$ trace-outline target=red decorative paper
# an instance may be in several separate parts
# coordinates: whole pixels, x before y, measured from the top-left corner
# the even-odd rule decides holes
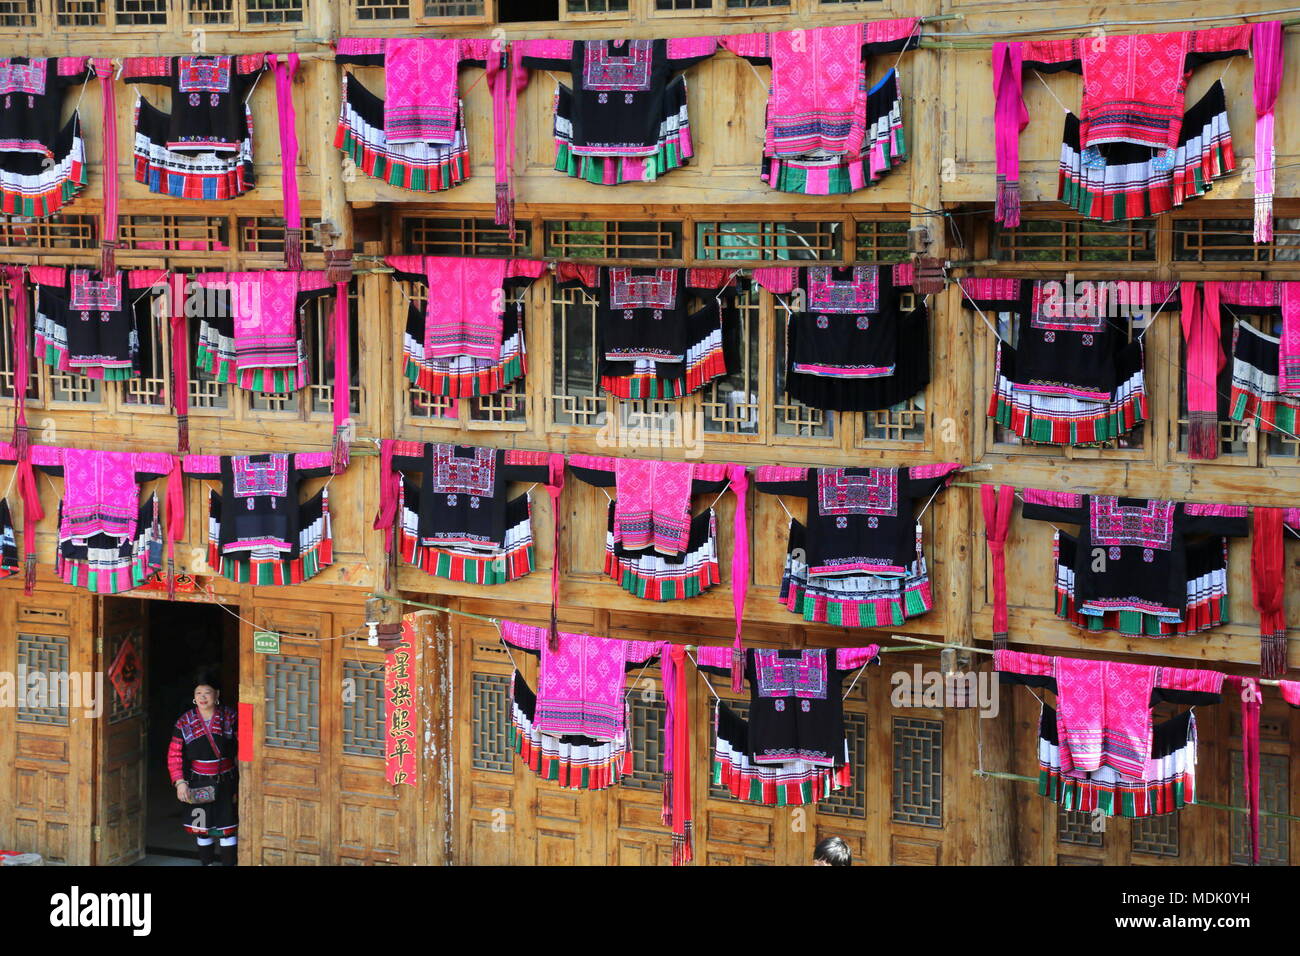
[[[385,680],[385,756],[386,778],[391,785],[407,784],[413,786],[417,784],[416,761],[417,733],[417,671],[414,618],[409,615],[402,618],[401,642],[387,652]]]
[[[238,760],[242,762],[250,762],[254,760],[254,704],[241,702],[237,704],[238,720]]]
[[[142,663],[133,638],[127,638],[122,643],[108,671],[108,676],[122,707],[131,708],[142,685],[143,675]]]

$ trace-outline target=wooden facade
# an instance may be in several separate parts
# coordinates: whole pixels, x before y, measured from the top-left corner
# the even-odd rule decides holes
[[[238,616],[238,700],[253,706],[254,760],[241,771],[241,864],[667,863],[671,840],[660,820],[659,760],[663,707],[656,666],[639,676],[632,695],[635,775],[605,793],[567,792],[524,771],[507,746],[511,660],[490,624],[437,612],[421,615],[423,741],[419,787],[388,787],[382,761],[382,654],[364,639],[365,600],[384,587],[382,535],[371,530],[380,482],[372,438],[393,437],[561,452],[817,466],[901,465],[954,460],[992,467],[966,480],[1228,503],[1293,506],[1300,483],[1300,444],[1223,424],[1224,454],[1213,463],[1188,460],[1177,314],[1167,311],[1146,332],[1152,419],[1121,447],[1065,449],[1012,442],[986,418],[995,340],[952,283],[932,299],[932,383],[923,395],[887,412],[824,414],[787,398],[780,385],[783,308],[765,291],[740,297],[741,369],[678,404],[607,399],[592,375],[594,309],[587,298],[543,278],[526,292],[529,375],[504,393],[455,405],[412,388],[400,372],[409,290],[376,268],[382,254],[510,254],[609,263],[752,266],[785,261],[896,262],[908,258],[908,228],[928,227],[931,253],[958,263],[949,274],[1147,279],[1300,278],[1300,130],[1286,120],[1300,99],[1300,69],[1288,69],[1279,101],[1276,240],[1250,244],[1251,181],[1235,175],[1170,215],[1105,227],[1081,220],[1054,201],[1061,113],[1045,86],[1025,76],[1031,123],[1020,141],[1027,213],[1016,230],[993,225],[994,147],[989,42],[1003,32],[1136,17],[1134,5],[953,0],[561,0],[551,21],[503,22],[505,0],[2,0],[0,53],[118,56],[140,53],[298,51],[305,56],[296,96],[304,218],[329,223],[358,256],[353,311],[352,466],[331,482],[336,562],[308,584],[280,588],[230,584],[206,565],[206,483],[186,481],[188,532],[177,559]],[[679,36],[784,29],[893,17],[954,15],[925,31],[984,34],[900,56],[908,160],[877,185],[845,197],[801,197],[772,192],[758,178],[767,72],[722,51],[688,73],[696,159],[654,183],[602,188],[556,174],[550,112],[554,78],[536,72],[520,103],[517,240],[493,224],[492,110],[482,69],[462,72],[474,176],[442,195],[403,192],[349,168],[333,145],[341,76],[323,41],[343,35],[404,35],[418,30],[523,37]],[[804,863],[821,835],[843,835],[861,862],[903,864],[1173,864],[1242,862],[1245,815],[1203,805],[1147,824],[1113,819],[1103,834],[1037,796],[1031,784],[976,775],[977,768],[1033,775],[1036,703],[1027,691],[1003,692],[1001,716],[984,721],[969,709],[891,706],[891,673],[938,666],[935,654],[917,650],[868,669],[847,702],[854,788],[807,810],[750,807],[709,788],[711,697],[692,674],[697,859],[701,863]],[[143,721],[139,713],[0,708],[0,847],[39,851],[52,863],[128,863],[142,854],[145,802]],[[403,599],[543,623],[553,560],[562,566],[560,621],[576,630],[622,638],[727,642],[731,629],[731,494],[717,501],[723,584],[686,604],[648,605],[602,576],[605,496],[573,479],[564,489],[560,554],[549,546],[555,518],[544,495],[533,499],[539,571],[495,588],[448,582],[403,567],[392,584]],[[162,200],[131,181],[129,148],[121,161],[123,266],[225,271],[276,268],[284,245],[274,86],[265,76],[252,95],[258,188],[233,203]],[[1053,614],[1052,529],[1017,512],[1008,539],[1012,646],[1209,665],[1250,675],[1259,661],[1248,538],[1231,542],[1231,622],[1206,634],[1166,641],[1083,634]],[[0,667],[102,672],[121,640],[148,627],[146,602],[166,599],[156,591],[102,599],[62,585],[52,574],[57,483],[39,478],[48,517],[39,525],[39,590],[24,598],[18,578],[0,582]],[[197,374],[189,382],[192,449],[204,455],[328,449],[332,424],[322,312],[308,324],[314,385],[286,400],[260,399]],[[172,451],[176,433],[163,382],[89,384],[36,363],[28,389],[35,440],[74,446]],[[976,490],[966,485],[941,493],[922,517],[937,606],[893,633],[986,647],[991,631],[990,572]],[[745,638],[752,645],[791,647],[888,643],[888,635],[804,623],[777,604],[788,518],[774,496],[749,494],[752,565]],[[80,100],[92,183],[84,196],[51,222],[0,222],[0,263],[94,263],[101,191],[99,92],[93,80]],[[1265,809],[1264,861],[1289,864],[1300,832],[1299,718],[1268,693],[1263,732]],[[1239,708],[1226,702],[1201,714],[1203,799],[1241,805]],[[1252,156],[1251,64],[1241,57],[1196,72],[1189,98],[1223,74],[1238,158]],[[681,411],[683,443],[666,449],[617,443],[639,417]],[[1153,1],[1139,8],[1154,24],[1207,15],[1203,4]],[[1291,634],[1300,626],[1295,544],[1288,546]],[[118,143],[131,143],[131,88],[119,87]],[[1078,77],[1058,74],[1047,82],[1067,105],[1079,102]],[[253,654],[254,629],[281,634],[279,655]],[[15,386],[11,355],[0,355],[0,393],[8,410]],[[1214,8],[1248,15],[1269,5],[1236,0]],[[1289,32],[1287,59],[1300,64],[1300,34]],[[382,89],[382,70],[358,68],[368,86]],[[323,249],[306,245],[307,268],[323,267]],[[891,56],[870,62],[872,81],[895,64]],[[159,320],[157,355],[167,356],[167,323]],[[959,665],[988,671],[987,657],[972,654]],[[536,662],[514,654],[530,680]]]

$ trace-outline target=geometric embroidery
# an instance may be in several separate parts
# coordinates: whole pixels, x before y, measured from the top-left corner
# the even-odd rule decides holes
[[[584,45],[585,55],[583,86],[588,91],[646,91],[650,88],[653,40],[627,40],[627,54],[620,56],[612,53],[612,41],[586,41]]]
[[[769,698],[784,698],[788,697],[822,699],[827,698],[827,661],[825,649],[810,649],[802,651],[800,657],[783,657],[778,650],[754,650],[759,696]]]
[[[649,308],[666,309],[675,308],[677,296],[677,269],[658,269],[651,275],[633,275],[631,269],[610,267],[609,271],[611,309]]]
[[[448,494],[467,494],[473,496],[492,497],[495,491],[496,449],[476,447],[472,458],[459,457],[456,453],[457,446],[450,444],[433,444],[432,448],[433,470],[433,492]]]
[[[1119,505],[1117,496],[1104,496],[1092,495],[1090,499],[1090,526],[1093,543],[1102,546],[1128,546],[1167,551],[1172,548],[1173,524],[1176,502],[1154,499],[1143,505]]]
[[[178,61],[178,91],[183,92],[198,92],[225,93],[229,91],[231,78],[231,57],[227,56],[202,57],[196,56],[179,56]]]
[[[849,474],[846,468],[823,468],[818,470],[818,510],[820,515],[866,514],[896,516],[898,508],[898,468],[871,468],[864,474]]]
[[[0,61],[0,94],[16,93],[34,95],[42,95],[46,92],[47,62],[46,58],[33,58],[28,64],[16,64],[8,57],[2,57]]]
[[[1095,295],[1065,299],[1061,283],[1052,283],[1052,292],[1045,291],[1042,281],[1034,283],[1032,294],[1031,327],[1042,330],[1084,332],[1101,332],[1105,323],[1106,304],[1104,300],[1106,286],[1100,286]],[[1096,284],[1083,283],[1085,291],[1097,288]]]
[[[821,313],[852,314],[875,313],[879,307],[879,269],[874,266],[858,266],[853,268],[852,278],[846,281],[832,280],[830,267],[809,267],[807,271],[808,301],[808,311]]]
[[[116,311],[120,310],[122,305],[122,295],[121,288],[122,272],[115,272],[110,278],[99,281],[91,280],[89,270],[73,268],[70,274],[70,306],[73,310]]]
[[[269,455],[267,461],[256,461],[248,456],[232,456],[233,491],[236,498],[246,498],[266,496],[283,497],[287,494],[288,468],[288,453],[275,453]]]

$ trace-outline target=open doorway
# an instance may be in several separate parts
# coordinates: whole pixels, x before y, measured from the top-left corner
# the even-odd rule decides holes
[[[198,860],[194,837],[182,829],[187,806],[178,801],[167,768],[167,752],[177,718],[193,706],[194,682],[200,669],[221,674],[220,702],[235,707],[238,700],[238,620],[221,607],[203,603],[148,601],[146,638],[148,731],[146,743],[146,862],[164,864],[168,858]]]

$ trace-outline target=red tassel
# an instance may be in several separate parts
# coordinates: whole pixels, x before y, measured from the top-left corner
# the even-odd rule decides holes
[[[302,258],[302,228],[285,228],[284,259],[286,268],[292,271],[301,271],[303,267]]]
[[[514,240],[514,225],[511,207],[510,188],[506,183],[498,183],[495,189],[495,225],[508,225],[510,229],[510,239]]]
[[[662,791],[662,809],[661,814],[662,822],[667,826],[671,827],[673,820],[672,806],[673,774],[670,772],[663,774]]]
[[[736,647],[733,649],[731,674],[732,678],[731,685],[733,692],[740,693],[743,688],[743,678],[745,663],[745,656],[742,648]]]
[[[188,454],[190,450],[190,442],[188,414],[177,415],[178,437],[178,454]]]
[[[25,557],[24,596],[30,596],[34,593],[36,578],[36,561],[35,554],[29,552]]]
[[[115,269],[115,254],[117,242],[105,240],[101,242],[101,278],[107,278]]]
[[[24,423],[15,426],[13,441],[18,461],[21,461],[27,458],[30,445],[30,439],[28,426]]]
[[[1288,667],[1287,656],[1288,644],[1285,630],[1261,637],[1261,679],[1277,679],[1283,677],[1287,673]]]
[[[1206,460],[1218,458],[1219,448],[1219,434],[1217,417],[1207,412],[1189,412],[1189,434],[1188,453],[1190,458]]]
[[[168,558],[167,589],[168,600],[175,600],[176,596],[176,574],[174,560]]]
[[[332,454],[333,458],[332,465],[332,473],[336,475],[344,472],[349,464],[350,456],[350,450],[342,431],[336,431],[333,437]]]
[[[557,611],[553,604],[551,610],[550,625],[548,639],[548,649],[551,651],[559,651]]]

